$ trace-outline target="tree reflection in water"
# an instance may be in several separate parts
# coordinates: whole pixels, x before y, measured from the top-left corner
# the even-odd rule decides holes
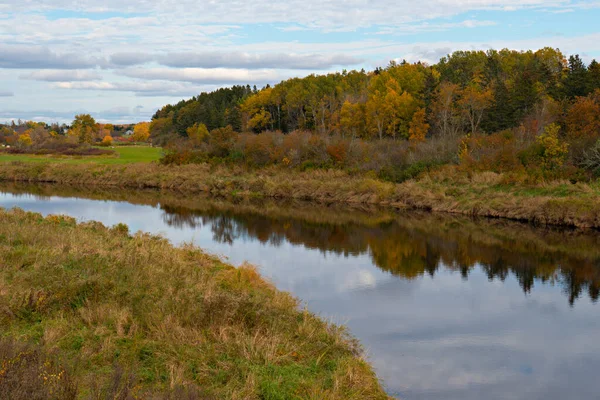
[[[596,251],[600,237],[597,233],[561,229],[537,228],[529,225],[497,220],[475,220],[464,217],[432,215],[420,213],[402,213],[390,220],[376,224],[344,221],[336,224],[334,211],[329,212],[326,220],[296,218],[288,213],[281,215],[247,211],[236,212],[235,206],[225,212],[222,207],[195,209],[164,204],[162,208],[165,212],[164,219],[167,224],[178,227],[210,225],[216,241],[232,244],[239,238],[250,237],[276,247],[285,241],[309,248],[348,256],[368,253],[379,268],[404,279],[413,279],[427,274],[433,277],[442,268],[458,271],[465,280],[474,268],[483,269],[490,280],[504,281],[510,274],[514,275],[525,293],[530,292],[536,281],[561,285],[572,306],[585,290],[593,301],[597,301],[600,293],[600,251]]]

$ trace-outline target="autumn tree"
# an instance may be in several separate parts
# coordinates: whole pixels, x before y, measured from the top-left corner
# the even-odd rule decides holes
[[[368,131],[382,139],[387,123],[387,113],[385,107],[386,95],[383,89],[376,89],[370,90],[366,104],[366,120]]]
[[[14,130],[6,126],[4,126],[0,128],[0,143],[11,145],[12,143],[13,145],[16,140],[16,134]]]
[[[542,168],[547,171],[553,171],[563,166],[565,158],[568,153],[568,144],[561,142],[559,137],[560,127],[558,124],[552,124],[547,126],[543,134],[537,137],[537,143],[543,148],[542,163]]]
[[[366,103],[366,116],[367,128],[372,134],[376,135],[381,139],[385,134],[395,138],[399,135],[403,137],[408,138],[409,125],[413,115],[418,107],[418,103],[414,97],[409,93],[403,90],[398,83],[388,72],[385,71],[372,78],[371,84],[368,90],[368,97]]]
[[[430,126],[426,120],[426,113],[424,108],[420,108],[417,112],[415,112],[411,121],[409,131],[409,139],[411,143],[423,142],[426,140],[426,136]]]
[[[574,104],[569,109],[565,118],[568,138],[572,139],[585,138],[595,138],[600,136],[600,91],[598,91],[590,96],[577,98]]]
[[[187,129],[187,134],[190,140],[195,147],[199,146],[202,143],[207,140],[209,136],[209,132],[205,124],[200,123],[193,126]]]
[[[241,109],[243,115],[244,127],[247,130],[259,132],[269,129],[273,129],[273,120],[272,113],[268,110],[273,110],[276,106],[272,98],[273,88],[267,88],[247,98],[246,101],[242,104]]]
[[[71,125],[72,135],[77,137],[80,143],[86,143],[90,144],[93,143],[95,133],[97,132],[97,125],[95,119],[91,115],[87,114],[80,114],[75,116],[75,118]]]
[[[18,143],[20,146],[27,147],[32,145],[34,143],[33,142],[29,134],[30,133],[24,133],[20,135],[18,139]]]
[[[463,119],[460,110],[457,106],[461,93],[461,90],[458,85],[448,82],[444,82],[439,86],[432,108],[433,119],[436,127],[436,131],[442,136],[455,136],[463,129]]]
[[[484,115],[484,113],[491,105],[493,96],[492,91],[488,88],[484,87],[479,76],[475,76],[470,84],[464,89],[463,89],[458,102],[463,114],[469,122],[472,134],[477,133],[480,124]]]
[[[350,132],[352,138],[362,136],[365,129],[365,108],[364,104],[358,103],[352,103],[349,101],[345,101],[341,107],[340,116],[340,128],[343,136]]]
[[[133,142],[145,142],[149,139],[150,135],[150,123],[148,122],[138,122],[134,127],[132,138]]]
[[[257,112],[248,120],[247,124],[247,128],[255,132],[260,132],[268,129],[273,126],[273,121],[271,113],[264,108],[262,108]]]
[[[164,117],[158,118],[152,120],[149,128],[150,136],[154,145],[164,145],[174,136],[176,136],[176,133],[174,129],[172,116],[168,116]]]

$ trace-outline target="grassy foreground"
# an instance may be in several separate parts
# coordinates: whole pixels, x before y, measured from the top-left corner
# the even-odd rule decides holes
[[[275,167],[253,170],[232,166],[187,165],[181,166],[164,166],[154,163],[122,165],[100,165],[91,163],[68,166],[54,163],[39,164],[19,162],[0,163],[0,181],[16,182],[58,183],[62,184],[130,188],[150,188],[179,191],[188,194],[207,193],[212,195],[298,199],[332,203],[363,204],[376,204],[404,208],[410,208],[488,217],[499,217],[543,224],[573,226],[588,228],[600,228],[600,183],[589,184],[562,182],[535,185],[513,184],[503,175],[490,172],[449,175],[431,173],[418,180],[397,184],[382,181],[367,175],[352,175],[339,170],[292,171]]]
[[[306,311],[299,310],[297,301],[264,281],[251,266],[234,268],[191,247],[175,248],[162,238],[139,233],[131,237],[125,226],[106,227],[96,222],[78,224],[70,217],[48,216],[16,210],[0,211],[0,398],[99,399],[291,399],[295,398],[332,399],[387,399],[369,365],[361,359],[359,346],[343,329],[325,322]]]

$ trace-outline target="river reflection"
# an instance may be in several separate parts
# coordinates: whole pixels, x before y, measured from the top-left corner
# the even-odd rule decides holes
[[[44,213],[66,213],[82,219],[95,219],[110,225],[123,221],[133,229],[163,234],[176,243],[193,242],[213,253],[225,255],[234,265],[247,261],[256,264],[280,289],[289,290],[306,302],[311,310],[345,324],[364,345],[369,357],[390,393],[405,399],[597,399],[600,383],[595,377],[600,363],[600,317],[596,303],[600,286],[600,235],[594,232],[537,228],[499,220],[473,220],[468,218],[377,210],[320,206],[303,203],[279,203],[188,198],[151,192],[119,192],[37,186],[0,186],[0,207],[19,207]]]

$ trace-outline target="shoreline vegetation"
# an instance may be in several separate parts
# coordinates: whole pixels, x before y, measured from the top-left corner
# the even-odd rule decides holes
[[[197,164],[163,166],[155,163],[136,163],[125,166],[114,165],[39,163],[38,164],[16,161],[0,163],[0,181],[11,182],[46,183],[99,187],[166,190],[186,195],[207,194],[214,196],[309,200],[324,203],[379,205],[399,209],[412,209],[495,218],[504,218],[542,225],[553,225],[600,229],[600,185],[594,183],[572,183],[568,181],[534,184],[513,183],[507,174],[487,172],[465,174],[457,172],[453,175],[434,171],[420,175],[419,179],[398,183],[386,182],[366,174],[355,175],[339,170],[291,171],[276,167],[253,169],[232,165],[219,165]]]
[[[325,398],[332,399],[387,399],[370,366],[362,359],[360,346],[344,329],[326,322],[299,307],[298,301],[262,279],[252,266],[235,268],[190,246],[174,247],[165,239],[144,233],[130,234],[122,224],[109,228],[97,222],[77,223],[72,217],[48,216],[16,210],[0,211],[0,344],[0,397],[16,399],[36,398],[87,399],[210,399],[214,398],[251,399]]]

